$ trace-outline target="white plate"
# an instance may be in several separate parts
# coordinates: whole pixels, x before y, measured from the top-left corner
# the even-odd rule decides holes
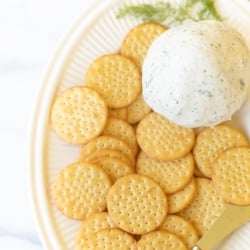
[[[127,32],[139,22],[132,18],[127,18],[118,20],[115,15],[117,10],[123,3],[132,4],[146,2],[156,2],[153,0],[129,0],[125,1],[117,0],[109,0],[105,1],[97,1],[82,15],[62,42],[50,63],[42,84],[35,109],[30,137],[30,186],[32,193],[32,199],[40,235],[45,248],[51,250],[70,250],[74,249],[74,245],[75,233],[79,225],[78,221],[71,220],[62,215],[55,207],[51,199],[51,184],[59,170],[67,164],[78,159],[79,148],[68,144],[59,139],[52,131],[49,124],[50,108],[55,96],[63,90],[75,84],[84,84],[84,75],[89,64],[96,58],[104,54],[113,53],[118,51],[122,40]],[[244,35],[250,46],[250,8],[242,8],[238,1],[230,0],[218,0],[217,3],[222,15],[226,17],[226,21],[230,23]],[[250,243],[250,222],[239,229],[224,242],[221,249],[226,250],[245,250],[249,249]],[[250,105],[248,102],[240,113],[235,116],[234,123],[245,131],[250,139],[250,119],[250,115],[247,115]],[[246,3],[246,0],[241,1]]]

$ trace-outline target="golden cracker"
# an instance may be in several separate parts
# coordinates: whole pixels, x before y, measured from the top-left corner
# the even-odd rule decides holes
[[[96,165],[88,163],[79,162],[75,162],[63,168],[57,176],[53,184],[53,198],[56,205],[61,212],[67,216],[74,219],[78,219],[82,220],[94,213],[104,211],[106,208],[106,202],[107,194],[111,186],[111,182],[108,176],[102,168]]]
[[[225,150],[234,147],[243,146],[247,146],[248,142],[245,136],[241,133],[235,129],[227,125],[219,125],[212,128],[207,128],[200,132],[197,138],[193,151],[196,163],[198,167],[204,175],[211,178],[212,170],[212,164],[215,159]]]
[[[82,249],[84,247],[84,243],[85,239],[89,237],[90,234],[96,233],[101,230],[103,229],[116,228],[115,224],[114,224],[109,215],[107,212],[100,212],[102,213],[97,213],[93,214],[85,220],[82,223],[77,232],[76,240],[76,244],[78,248]]]
[[[89,156],[93,153],[104,149],[111,149],[116,150],[120,152],[128,158],[132,166],[136,165],[135,164],[135,158],[132,151],[128,145],[122,141],[116,138],[109,136],[101,136],[92,140],[88,143],[84,145],[81,146],[80,158],[83,160]]]
[[[193,129],[185,128],[177,125],[171,122],[162,116],[154,112],[151,112],[143,118],[140,122],[137,127],[136,134],[138,143],[142,150],[152,157],[156,159],[168,161],[177,159],[186,155],[190,152],[193,147],[195,140],[195,134]]]
[[[195,196],[196,192],[196,185],[195,178],[192,178],[190,182],[181,190],[172,194],[169,194],[168,197],[168,210],[169,214],[172,214],[177,213],[184,209],[185,208],[191,203]]]
[[[125,163],[131,167],[133,170],[134,168],[135,167],[131,165],[131,163],[127,157],[119,151],[111,149],[103,149],[96,151],[91,154],[85,158],[84,159],[85,162],[90,162],[95,163],[99,161],[100,159],[104,158],[117,159]]]
[[[204,178],[196,178],[197,190],[196,195],[192,202],[190,203],[188,207],[181,211],[180,214],[194,225],[198,232],[201,237],[210,227],[214,222],[221,214],[225,207],[225,203],[222,198],[217,192],[213,186],[211,180]]]
[[[137,141],[133,127],[126,122],[120,119],[113,118],[109,118],[107,122],[106,126],[103,132],[103,135],[112,136],[113,136],[121,140],[127,144],[131,149],[134,155],[136,155],[138,151],[138,146]]]
[[[169,232],[161,230],[151,232],[144,235],[141,238],[137,243],[136,248],[138,250],[160,250],[164,249],[171,250],[188,250],[188,249],[184,243],[180,238],[173,234]]]
[[[128,111],[127,107],[118,109],[110,108],[109,107],[108,114],[109,112],[109,117],[113,117],[119,119],[126,120],[127,118]]]
[[[144,99],[142,95],[140,95],[134,102],[127,107],[127,119],[128,123],[133,124],[135,124],[142,120],[151,110],[151,109],[147,104]]]
[[[180,216],[174,215],[168,215],[163,223],[159,229],[160,230],[165,230],[179,237],[185,243],[188,248],[188,249],[192,249],[199,239],[199,236],[196,230],[192,224],[188,221]]]
[[[106,158],[102,158],[97,161],[96,160],[96,164],[104,169],[104,171],[108,174],[110,178],[112,183],[114,183],[120,178],[129,174],[133,174],[134,173],[134,169],[129,165],[117,159]]]
[[[159,185],[149,178],[145,176],[137,174],[132,174],[117,180],[110,190],[107,200],[108,206],[108,211],[112,219],[117,226],[127,232],[134,234],[143,234],[155,230],[163,221],[167,213],[167,200],[166,196],[164,192]]]
[[[133,102],[138,96],[141,90],[141,75],[140,71],[134,63],[129,59],[121,55],[115,54],[111,54],[100,57],[93,62],[89,67],[86,74],[86,85],[91,88],[92,88],[102,95],[108,106],[112,108],[122,108],[127,106]]]
[[[51,116],[51,122],[54,129],[58,135],[66,141],[70,143],[77,144],[83,144],[87,142],[101,134],[106,124],[108,114],[107,107],[102,97],[98,93],[91,89],[84,87],[77,86],[68,89],[58,96],[55,101],[52,107]]]
[[[135,240],[132,236],[127,233],[122,231],[122,230],[116,228],[112,228],[110,229],[104,229],[92,234],[87,238],[83,239],[83,243],[82,246],[77,245],[77,250],[87,250],[85,249],[94,250],[104,249],[107,250],[114,250],[118,249],[127,250],[135,250],[136,241]]]
[[[222,196],[225,201],[238,205],[250,205],[250,147],[241,147],[229,149],[225,151],[217,158],[213,164],[212,180],[217,191]]]
[[[166,194],[170,194],[181,190],[184,186],[188,184],[193,176],[194,162],[192,154],[190,153],[186,156],[176,160],[170,161],[163,161],[152,158],[142,151],[141,151],[137,159],[136,165],[136,169],[137,173],[145,175],[151,178],[162,187]]]
[[[160,24],[154,23],[144,23],[135,27],[129,31],[122,43],[121,50],[121,54],[126,56],[130,58],[135,62],[137,66],[141,68],[145,57],[148,50],[150,46],[157,37],[161,34],[167,30],[168,29],[164,26]]]

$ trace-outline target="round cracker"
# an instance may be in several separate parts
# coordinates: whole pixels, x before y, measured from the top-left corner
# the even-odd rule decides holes
[[[159,184],[166,193],[166,194],[170,194],[178,191],[185,187],[190,181],[193,176],[194,162],[192,154],[190,153],[186,156],[176,160],[170,161],[163,161],[157,160],[148,156],[145,152],[141,151],[137,159],[136,165],[136,169],[137,173],[145,175],[149,177]]]
[[[196,185],[195,178],[192,178],[190,182],[181,190],[175,193],[171,194],[168,195],[168,210],[169,214],[177,213],[184,209],[185,208],[191,203],[195,196],[196,192]]]
[[[127,232],[134,234],[143,234],[154,230],[161,225],[167,213],[167,200],[166,196],[164,192],[159,185],[149,178],[145,176],[137,174],[131,174],[133,175],[128,175],[118,180],[111,188],[107,198],[108,208],[109,213],[112,219],[117,226]]]
[[[111,250],[119,249],[126,250],[134,250],[135,248],[136,242],[134,238],[130,235],[127,233],[122,231],[122,230],[116,228],[112,228],[110,229],[104,229],[97,232],[88,236],[88,238],[83,239],[83,243],[81,247],[78,245],[76,249],[79,250],[96,250],[100,249]]]
[[[111,186],[111,182],[108,176],[102,168],[96,165],[88,163],[79,162],[75,162],[63,168],[56,178],[53,184],[53,197],[56,205],[62,213],[71,218],[81,220],[85,219],[92,214],[98,212],[103,212],[106,208],[106,200],[108,192]]]
[[[107,122],[106,126],[103,132],[103,135],[113,136],[121,140],[127,144],[131,149],[134,155],[136,155],[138,151],[138,146],[137,141],[133,127],[123,120],[118,119],[114,118],[109,118]]]
[[[151,109],[147,104],[144,99],[142,95],[140,95],[134,102],[127,107],[127,119],[128,123],[133,124],[135,124],[142,120],[151,110]]]
[[[109,117],[113,117],[119,119],[126,120],[127,118],[128,111],[127,107],[118,109],[110,108],[109,107],[108,114],[109,112]]]
[[[112,149],[116,150],[120,152],[128,158],[131,164],[131,166],[134,166],[135,164],[135,159],[132,151],[128,145],[122,141],[116,138],[109,136],[101,136],[92,140],[88,143],[84,145],[81,146],[81,149],[80,158],[84,160],[86,158],[95,152],[104,149]]]
[[[244,135],[240,132],[233,128],[227,125],[219,125],[212,128],[207,128],[200,132],[197,138],[193,151],[196,163],[198,167],[204,175],[211,178],[212,172],[212,164],[215,159],[225,150],[233,147],[244,146],[248,146],[248,141]]]
[[[199,237],[198,233],[192,224],[188,221],[180,216],[174,215],[168,215],[163,223],[159,229],[160,230],[165,230],[169,232],[170,233],[172,233],[180,238],[185,243],[188,248],[188,249],[192,249],[199,239]]]
[[[182,240],[175,235],[169,232],[163,231],[158,230],[158,231],[151,232],[144,235],[141,238],[137,243],[136,248],[138,250],[160,250],[164,249],[171,250],[188,250],[186,246]]]
[[[95,163],[99,161],[100,159],[105,158],[116,159],[121,161],[125,163],[131,167],[133,170],[134,168],[135,167],[131,165],[131,163],[127,157],[119,151],[111,149],[102,149],[97,151],[96,151],[91,154],[85,158],[84,159],[85,162],[90,162]]]
[[[181,211],[179,214],[188,220],[194,225],[198,232],[201,237],[210,227],[214,222],[221,214],[225,207],[225,203],[222,198],[217,192],[213,186],[211,180],[204,178],[196,178],[197,190],[195,197],[188,207]]]
[[[213,169],[212,180],[216,189],[225,201],[238,205],[250,205],[250,147],[241,147],[239,148],[235,148],[229,149],[225,151],[217,158],[213,164]]]
[[[51,114],[51,122],[54,129],[58,135],[66,141],[73,144],[83,144],[87,142],[101,134],[106,124],[107,120],[108,112],[106,104],[103,99],[98,93],[93,90],[86,87],[81,87],[79,86],[70,88],[65,91],[57,97],[52,107]]]
[[[111,54],[100,57],[93,62],[89,67],[86,74],[86,85],[92,88],[102,95],[108,106],[112,108],[120,108],[125,107],[132,103],[138,96],[141,90],[141,75],[140,71],[134,63],[134,62],[127,58],[123,56],[116,54]]]
[[[134,173],[134,169],[129,165],[117,159],[105,158],[103,158],[96,161],[96,164],[102,167],[109,176],[111,180],[112,183],[114,183],[120,178],[129,174],[130,174]]]
[[[129,31],[122,43],[121,50],[121,54],[126,56],[130,58],[135,62],[137,66],[141,68],[142,65],[147,52],[153,41],[161,34],[167,30],[168,29],[164,26],[160,24],[154,23],[144,23],[135,27]]]
[[[151,112],[143,118],[137,127],[136,134],[138,142],[143,151],[147,153],[150,156],[156,159],[168,161],[177,159],[186,155],[190,152],[194,144],[195,140],[195,134],[193,129],[181,127],[171,122],[162,116],[154,112]]]
[[[84,240],[86,237],[87,239],[89,235],[97,232],[103,229],[116,228],[116,227],[111,218],[107,212],[100,212],[102,213],[97,213],[93,214],[84,221],[82,223],[77,232],[76,240],[76,244],[78,248],[82,249],[84,246]]]

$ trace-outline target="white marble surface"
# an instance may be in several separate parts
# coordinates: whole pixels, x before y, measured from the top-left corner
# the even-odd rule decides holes
[[[32,212],[28,186],[28,129],[31,117],[31,111],[35,101],[35,97],[45,68],[48,61],[61,38],[79,15],[93,0],[45,0],[41,1],[25,0],[10,0],[6,1],[1,1],[0,8],[0,84],[1,88],[0,93],[0,169],[1,170],[0,179],[0,249],[5,250],[43,250],[36,228]]]

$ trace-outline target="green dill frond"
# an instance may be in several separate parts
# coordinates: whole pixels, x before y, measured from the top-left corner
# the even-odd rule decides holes
[[[209,19],[213,19],[221,21],[222,19],[216,10],[214,4],[214,0],[187,0],[177,7],[173,7],[169,2],[160,1],[154,4],[146,4],[130,5],[132,6],[125,5],[124,7],[120,8],[117,14],[117,18],[122,18],[126,16],[132,16],[141,20],[145,22],[149,22],[166,23],[166,22],[173,23],[181,23],[186,20],[189,19],[196,21],[199,21]]]
[[[154,5],[149,4],[145,4],[128,6],[127,5],[120,9],[117,14],[117,18],[122,18],[128,15],[132,16],[136,18],[140,18],[142,21],[146,21],[151,22],[149,21],[161,23],[164,22],[167,17],[173,13],[173,9],[171,5],[169,3],[159,2]]]

